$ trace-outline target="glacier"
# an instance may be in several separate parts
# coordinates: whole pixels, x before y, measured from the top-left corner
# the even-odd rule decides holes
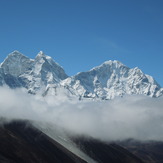
[[[63,68],[49,56],[45,55],[41,50],[36,56],[35,59],[31,59],[26,56],[18,51],[12,51],[0,65],[0,86],[6,85],[12,89],[17,88],[25,88],[28,93],[35,94],[40,94],[43,96],[55,96],[59,95],[64,96],[70,99],[73,98],[77,98],[80,100],[86,99],[101,100],[108,100],[113,99],[116,97],[122,97],[126,95],[143,95],[151,97],[159,97],[163,95],[163,88],[156,82],[152,76],[143,73],[138,67],[130,68],[120,62],[116,60],[112,61],[112,60],[107,61],[100,65],[86,72],[81,72],[73,76],[68,76],[65,72]]]

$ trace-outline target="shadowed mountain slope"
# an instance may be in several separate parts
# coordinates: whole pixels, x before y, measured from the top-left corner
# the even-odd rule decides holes
[[[120,143],[119,144],[129,151],[143,160],[145,161],[143,162],[150,163],[162,163],[163,161],[163,142],[159,141],[149,141],[143,142],[132,140],[128,140],[124,141]]]
[[[74,138],[73,140],[77,145],[80,149],[81,149],[87,154],[95,160],[100,163],[143,163],[143,161],[133,154],[131,153],[127,150],[120,146],[116,144],[103,142],[95,139],[82,137],[83,138],[79,137],[81,138]]]
[[[86,162],[78,156],[68,150],[62,145],[31,125],[29,121],[14,121],[12,122],[3,124],[0,128],[0,162],[7,163],[7,162],[16,163],[36,163],[40,162],[45,163],[82,163]],[[142,162],[139,158],[120,146],[115,144],[110,144],[104,143],[100,141],[92,139],[88,139],[81,137],[76,138],[72,138],[73,142],[77,145],[77,147],[81,150],[92,159],[91,163],[95,162],[104,163],[108,162],[113,163],[142,163]]]
[[[0,128],[0,162],[7,163],[9,162],[14,163],[55,163],[53,162],[60,163],[84,163],[85,161],[81,159],[69,151],[61,145],[47,136],[43,133],[30,125],[28,122],[20,121],[16,121],[9,123],[5,124],[1,127]]]

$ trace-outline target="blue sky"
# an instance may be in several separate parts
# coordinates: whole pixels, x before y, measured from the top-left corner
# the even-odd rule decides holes
[[[0,0],[0,63],[12,51],[17,50],[29,57],[33,59],[40,50],[44,51],[45,54],[49,55],[65,69],[68,75],[73,75],[81,71],[86,71],[102,63],[107,60],[118,60],[130,67],[139,67],[144,72],[153,76],[162,87],[163,85],[163,4],[163,0]]]

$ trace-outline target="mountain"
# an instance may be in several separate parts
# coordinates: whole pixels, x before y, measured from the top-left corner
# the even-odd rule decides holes
[[[17,120],[0,125],[0,162],[7,163],[36,163],[40,162],[45,163],[55,163],[53,162],[60,163],[85,163],[87,162],[77,156],[57,142],[49,137],[45,134],[33,126],[32,125],[29,121],[23,121]]]
[[[60,94],[64,95],[69,98],[74,97],[81,99],[89,98],[90,99],[112,99],[116,97],[121,97],[125,95],[136,95],[134,94],[146,95],[152,97],[158,97],[163,94],[163,90],[157,82],[150,76],[145,74],[138,68],[130,68],[118,61],[107,61],[100,65],[86,72],[81,72],[74,76],[68,77],[63,68],[50,57],[45,55],[41,50],[35,58],[36,59],[31,59],[25,56],[17,51],[10,53],[4,61],[0,66],[0,85],[7,85],[12,88],[22,87],[26,88],[29,93],[34,94],[42,94],[43,96],[50,95],[54,96]]]
[[[0,162],[7,163],[20,163],[27,162],[34,163],[38,162],[51,163],[55,162],[58,163],[106,163],[110,162],[111,163],[163,163],[163,142],[155,141],[146,141],[144,142],[131,139],[127,140],[112,142],[106,142],[102,141],[89,137],[79,135],[73,136],[68,135],[64,132],[62,133],[52,127],[53,134],[48,135],[50,132],[51,127],[47,123],[46,129],[40,130],[34,122],[22,120],[17,120],[7,121],[3,118],[0,118]],[[40,127],[43,125],[39,123]]]
[[[131,139],[127,140],[125,140],[121,142],[115,142],[117,143],[121,146],[129,151],[134,154],[145,162],[148,163],[162,163],[163,161],[163,142],[161,141],[138,141]]]
[[[1,85],[6,84],[10,87],[13,88],[22,86],[18,79],[19,75],[20,75],[31,69],[33,61],[34,60],[29,59],[28,57],[24,56],[17,51],[14,51],[14,52],[8,55],[6,59],[5,59],[3,63],[1,63],[0,70],[1,81]]]
[[[82,97],[88,98],[112,99],[118,96],[123,97],[121,96],[128,95],[139,94],[146,95],[152,97],[158,97],[162,95],[163,94],[163,90],[155,80],[150,76],[145,74],[139,69],[137,67],[132,69],[129,68],[118,61],[111,61],[111,60],[105,62],[101,65],[94,68],[87,72],[82,72],[72,77],[66,79],[61,83],[65,86],[73,88],[73,93],[82,98],[84,98]]]
[[[132,163],[145,163],[143,159],[141,159],[121,146],[115,143],[102,142],[102,141],[95,139],[84,137],[78,137],[74,139],[74,141],[81,150],[82,150],[88,155],[92,158],[98,163],[123,163],[127,162]]]
[[[15,120],[10,122],[4,123],[0,125],[0,162],[7,163],[11,162],[12,163],[26,163],[24,162],[36,163],[40,162],[45,163],[87,163],[85,162],[92,163],[118,163],[116,162],[123,163],[143,163],[143,161],[133,154],[119,145],[106,143],[94,139],[78,137],[73,138],[72,144],[76,144],[75,147],[84,152],[86,156],[82,155],[83,158],[79,157],[70,150],[65,147],[54,139],[51,138],[37,128],[29,121]],[[91,160],[87,161],[87,157],[92,158]]]
[[[25,85],[25,87],[29,90],[27,91],[34,94],[36,93],[42,89],[43,89],[41,93],[45,91],[48,87],[53,87],[55,88],[60,86],[60,81],[67,78],[68,77],[61,66],[55,62],[54,61],[51,57],[47,56],[41,51],[38,54],[34,60],[34,63],[31,71],[20,75],[19,77],[23,86]]]
[[[1,71],[0,76],[1,81],[0,79],[1,86],[5,84],[12,88],[21,87],[23,87],[27,89],[29,93],[35,94],[39,92],[43,93],[46,89],[47,87],[51,86],[56,87],[60,86],[60,81],[67,78],[68,77],[61,66],[55,62],[54,61],[51,57],[47,56],[41,51],[38,54],[35,58],[36,59],[30,59],[19,52],[15,51],[10,54],[7,57],[1,65],[0,68]]]

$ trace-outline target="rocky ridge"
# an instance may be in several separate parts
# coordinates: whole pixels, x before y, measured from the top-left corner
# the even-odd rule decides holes
[[[22,87],[27,89],[28,92],[32,94],[41,94],[44,96],[49,95],[55,96],[61,93],[68,97],[76,97],[80,99],[101,99],[103,100],[108,99],[112,99],[116,97],[121,97],[125,95],[146,95],[152,97],[160,97],[163,93],[163,88],[155,81],[153,77],[145,74],[138,68],[130,68],[118,61],[112,61],[110,60],[105,62],[99,66],[95,67],[90,70],[86,72],[81,72],[73,76],[68,76],[65,72],[63,68],[50,57],[46,55],[41,51],[38,54],[33,60],[29,58],[17,51],[14,51],[7,56],[5,60],[1,63],[0,68],[0,85],[6,85],[12,88]]]

